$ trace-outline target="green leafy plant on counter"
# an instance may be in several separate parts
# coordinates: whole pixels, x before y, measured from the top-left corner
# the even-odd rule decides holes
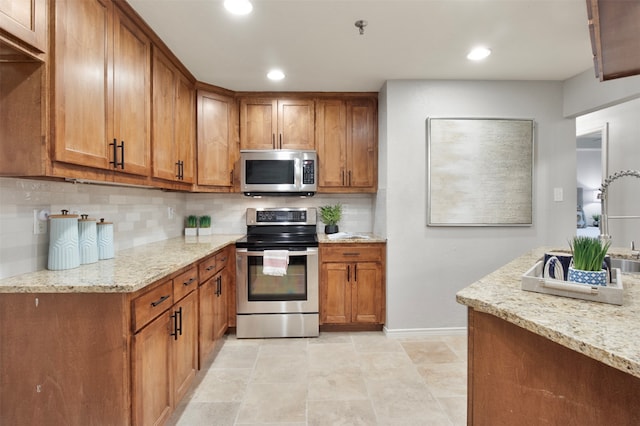
[[[610,242],[604,243],[603,245],[599,239],[583,236],[577,236],[570,240],[569,243],[573,257],[573,268],[578,270],[589,271],[598,271],[602,270],[603,262],[609,248]]]
[[[329,205],[320,207],[321,221],[327,225],[336,225],[340,221],[342,214],[342,206],[339,202],[338,204],[331,206]]]
[[[198,226],[198,217],[195,215],[189,215],[187,218],[186,223],[186,227],[189,228],[197,228]]]
[[[592,218],[594,222],[594,225],[597,226],[601,218],[601,214],[594,214],[593,213]]]
[[[208,215],[204,215],[199,217],[199,227],[202,228],[210,228],[211,226],[211,217]]]

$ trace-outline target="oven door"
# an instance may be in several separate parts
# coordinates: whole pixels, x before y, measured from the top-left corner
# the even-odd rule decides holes
[[[270,314],[293,313],[318,313],[319,307],[318,272],[318,248],[307,248],[301,251],[289,250],[289,264],[287,268],[287,273],[283,276],[274,276],[262,274],[264,251],[254,251],[243,248],[236,249],[237,314]]]

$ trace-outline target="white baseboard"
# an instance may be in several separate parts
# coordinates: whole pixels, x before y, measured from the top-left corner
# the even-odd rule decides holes
[[[398,329],[389,329],[384,325],[383,330],[387,337],[392,338],[400,338],[423,337],[450,335],[467,335],[467,327],[455,327],[433,328]]]

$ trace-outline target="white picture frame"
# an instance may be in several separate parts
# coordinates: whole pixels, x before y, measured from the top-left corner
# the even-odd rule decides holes
[[[531,226],[533,222],[534,124],[533,119],[487,118],[427,118],[427,226]]]

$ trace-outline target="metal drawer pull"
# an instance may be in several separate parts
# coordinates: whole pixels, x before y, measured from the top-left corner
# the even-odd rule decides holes
[[[345,256],[360,256],[360,253],[358,252],[346,252],[342,254]]]
[[[193,277],[188,280],[189,281],[183,282],[184,287],[185,286],[187,286],[194,282],[196,279]]]
[[[154,307],[158,306],[159,305],[168,299],[169,299],[170,295],[167,295],[163,296],[159,299],[158,300],[151,303],[151,306]]]
[[[214,269],[215,269],[215,264],[210,266],[209,266],[206,268],[205,269],[206,271],[210,271]]]
[[[350,280],[350,265],[347,265],[347,282],[351,281]]]

